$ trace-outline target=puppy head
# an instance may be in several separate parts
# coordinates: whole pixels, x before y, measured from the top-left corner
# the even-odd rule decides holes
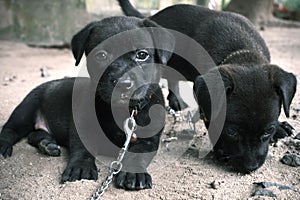
[[[75,65],[78,65],[84,53],[87,57],[87,64],[88,72],[92,80],[97,82],[98,88],[97,90],[100,97],[108,103],[112,103],[112,90],[114,93],[115,101],[122,102],[128,99],[141,100],[146,96],[151,96],[151,92],[155,90],[160,78],[160,68],[154,64],[166,64],[171,56],[174,45],[174,40],[171,34],[165,30],[161,28],[158,34],[153,34],[153,28],[158,28],[158,25],[151,21],[130,17],[116,17],[106,18],[100,21],[89,24],[74,36],[71,43],[73,54],[76,60]],[[156,48],[158,46],[161,48]]]
[[[226,99],[226,112],[224,125],[221,134],[214,147],[217,158],[229,161],[238,171],[246,173],[257,169],[263,164],[267,155],[270,138],[275,134],[278,128],[278,120],[282,104],[286,116],[289,117],[289,107],[296,91],[296,79],[294,75],[285,71],[278,67],[273,65],[255,66],[239,66],[227,65],[212,70],[207,74],[196,78],[194,89],[199,104],[199,108],[207,120],[205,123],[206,127],[215,126],[220,122],[218,116],[212,119],[210,93],[215,91],[208,91],[204,78],[209,77],[205,80],[211,81],[216,75],[218,71],[220,73],[224,84]],[[209,132],[210,138],[214,139],[214,132]]]

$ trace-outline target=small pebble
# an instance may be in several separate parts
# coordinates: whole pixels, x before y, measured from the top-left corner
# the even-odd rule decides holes
[[[289,186],[276,183],[272,182],[256,182],[253,184],[255,184],[262,187],[262,188],[266,188],[274,186],[278,188],[280,190],[292,190],[293,188]]]
[[[179,139],[176,137],[169,137],[161,140],[163,141],[161,142],[165,143],[175,141]]]
[[[299,111],[300,113],[300,108],[293,108],[294,111],[298,113]]]
[[[300,156],[291,153],[289,154],[284,155],[282,159],[280,161],[284,164],[294,167],[296,167],[300,166]]]
[[[216,189],[220,188],[221,185],[224,184],[224,181],[220,180],[215,180],[211,183],[210,184],[211,188]]]
[[[278,146],[277,142],[273,144],[273,147],[278,147]]]
[[[277,198],[277,196],[273,191],[265,189],[259,189],[255,191],[252,195],[253,196],[265,196]]]
[[[8,82],[12,82],[18,77],[14,76],[10,76],[12,77],[6,77],[5,76],[4,81]]]
[[[44,68],[40,68],[41,76],[42,77],[49,77],[50,76],[46,69]]]
[[[295,137],[294,139],[296,139],[300,140],[300,131]]]

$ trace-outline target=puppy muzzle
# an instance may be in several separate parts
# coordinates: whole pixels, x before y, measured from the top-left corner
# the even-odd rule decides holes
[[[138,112],[142,110],[150,103],[152,96],[150,95],[151,96],[146,96],[143,98],[139,100],[131,100],[129,104],[129,107],[130,111],[134,110],[138,111]]]

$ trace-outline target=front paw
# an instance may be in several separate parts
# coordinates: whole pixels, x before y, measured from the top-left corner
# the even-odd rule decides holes
[[[11,145],[5,141],[1,140],[0,141],[0,158],[6,158],[11,156],[12,154],[12,149],[13,149],[12,145]]]
[[[277,142],[279,138],[280,139],[281,139],[285,137],[291,136],[293,133],[294,128],[287,122],[285,121],[283,122],[279,122],[277,129],[277,130],[271,141],[272,142]]]
[[[98,179],[98,175],[97,168],[94,161],[86,160],[79,160],[75,162],[69,162],[67,166],[62,175],[62,177],[61,182],[63,183],[67,181],[71,181],[70,182],[83,179],[93,180],[97,180]]]
[[[118,187],[130,190],[136,190],[147,189],[151,189],[152,187],[152,180],[151,176],[147,173],[130,173],[121,171],[116,177],[116,184]]]
[[[60,156],[61,153],[60,146],[53,142],[53,141],[46,139],[44,139],[40,141],[38,145],[39,148],[44,154],[52,156]]]

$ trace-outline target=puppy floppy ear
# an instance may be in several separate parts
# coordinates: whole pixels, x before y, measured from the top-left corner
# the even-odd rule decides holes
[[[198,104],[201,117],[204,121],[205,122],[209,122],[211,117],[211,100],[208,88],[202,75],[198,76],[197,76],[194,82],[194,86],[193,87],[195,98]]]
[[[226,111],[226,96],[230,95],[234,89],[234,82],[228,75],[224,75],[221,69],[218,73],[216,68],[215,71],[202,75],[197,76],[194,82],[194,93],[199,106],[200,112],[202,114],[204,114],[204,121],[210,121],[216,119],[220,113]]]
[[[271,65],[266,67],[270,68],[269,69],[271,74],[271,78],[274,85],[276,91],[280,97],[284,110],[286,117],[289,117],[290,105],[294,96],[296,92],[297,80],[294,74],[290,73],[289,73],[285,71],[279,67],[274,65]]]
[[[77,65],[79,64],[84,52],[85,51],[88,40],[88,38],[95,24],[95,22],[92,22],[85,27],[72,37],[71,44],[73,55],[76,61],[75,64],[75,66],[79,66]]]
[[[157,57],[160,63],[165,64],[166,64],[171,57],[172,56],[175,45],[175,39],[173,35],[168,31],[149,19],[146,19],[142,21],[143,25],[142,26],[150,28],[152,27],[156,28],[160,28],[158,29],[151,29],[150,31],[152,38],[154,42],[155,47],[157,47],[156,51]]]

